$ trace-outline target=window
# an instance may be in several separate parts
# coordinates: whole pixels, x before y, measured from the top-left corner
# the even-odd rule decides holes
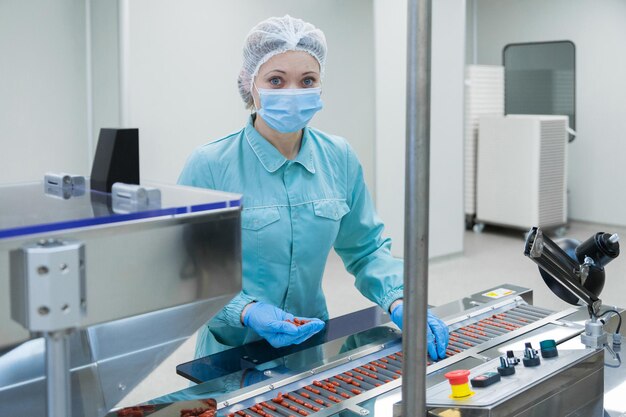
[[[569,127],[575,131],[576,122],[575,101],[575,45],[569,41],[508,44],[503,51],[503,64],[505,68],[505,114],[534,114],[565,115],[569,116]]]

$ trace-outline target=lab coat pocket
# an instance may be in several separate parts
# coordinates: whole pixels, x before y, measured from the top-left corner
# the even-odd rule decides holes
[[[257,231],[279,220],[280,220],[280,213],[278,207],[265,207],[263,208],[245,208],[242,213],[242,229]]]
[[[279,221],[281,218],[280,212],[278,207],[265,207],[261,208],[244,208],[242,215],[242,249],[244,268],[244,274],[249,272],[255,275],[263,275],[266,266],[264,262],[269,259],[277,255],[275,247],[272,243],[281,239],[281,235],[283,231]]]
[[[314,212],[316,216],[332,220],[339,220],[346,214],[350,211],[349,207],[344,200],[322,200],[313,202],[314,208]]]

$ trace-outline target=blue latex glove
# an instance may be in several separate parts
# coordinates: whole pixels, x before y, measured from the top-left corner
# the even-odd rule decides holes
[[[434,360],[443,359],[446,357],[446,353],[449,337],[449,331],[447,325],[441,320],[429,311],[428,310],[427,321],[427,348],[429,356]],[[391,316],[393,322],[402,330],[403,312],[403,304],[399,303],[393,310]]]
[[[301,343],[321,330],[325,326],[324,322],[316,318],[309,318],[297,317],[298,319],[309,321],[305,325],[298,326],[286,320],[293,321],[296,317],[272,305],[261,302],[255,302],[250,305],[245,312],[243,319],[243,323],[269,342],[275,348]]]

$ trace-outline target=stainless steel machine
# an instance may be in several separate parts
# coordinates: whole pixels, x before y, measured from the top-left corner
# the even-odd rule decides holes
[[[579,337],[585,330],[586,308],[574,307],[557,313],[532,305],[532,291],[509,283],[433,309],[451,329],[447,359],[427,363],[427,402],[430,416],[603,416],[603,393],[626,380],[626,374],[620,369],[605,368],[605,362],[614,363],[601,348],[585,348]],[[263,342],[221,353],[180,365],[177,372],[200,384],[178,394],[176,398],[196,398],[168,404],[154,404],[114,411],[110,416],[251,416],[255,417],[316,416],[398,416],[404,359],[400,334],[395,327],[384,324],[385,316],[377,309],[368,312],[356,313],[328,323],[328,333],[342,333],[337,327],[374,327],[354,333],[344,330],[341,336],[327,334],[305,346],[274,350]],[[454,398],[446,375],[457,370],[467,370],[469,395]],[[614,332],[619,316],[608,316],[606,328]],[[498,378],[492,385],[481,386],[481,378]],[[607,308],[601,306],[600,315]]]
[[[556,295],[576,306],[559,312],[551,311],[532,305],[532,291],[508,283],[432,310],[449,325],[450,339],[446,358],[437,362],[426,361],[426,397],[429,416],[451,417],[560,416],[605,416],[604,393],[619,388],[626,380],[620,357],[622,309],[602,305],[599,295],[604,283],[604,267],[619,254],[619,236],[599,232],[583,243],[568,240],[554,242],[534,227],[528,234],[524,254],[538,264],[543,278]],[[366,330],[354,333],[346,332],[338,337],[328,335],[286,350],[274,350],[263,342],[226,351],[179,366],[178,373],[198,383],[195,387],[173,395],[177,400],[190,399],[169,404],[159,403],[115,411],[111,416],[237,416],[268,417],[357,415],[402,416],[403,374],[407,369],[400,334],[377,317]],[[355,328],[363,325],[363,318],[356,315],[346,320]],[[332,320],[329,324],[329,333],[335,332]]]
[[[140,185],[116,184],[110,194],[92,190],[86,178],[64,174],[49,174],[41,182],[0,186],[0,415],[102,416],[115,406],[124,395],[236,294],[241,288],[240,196],[207,190],[146,182]]]

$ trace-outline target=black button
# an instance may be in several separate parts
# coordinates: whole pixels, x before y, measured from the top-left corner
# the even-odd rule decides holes
[[[471,385],[476,388],[483,388],[498,382],[501,380],[500,374],[495,372],[487,372],[471,379]]]

